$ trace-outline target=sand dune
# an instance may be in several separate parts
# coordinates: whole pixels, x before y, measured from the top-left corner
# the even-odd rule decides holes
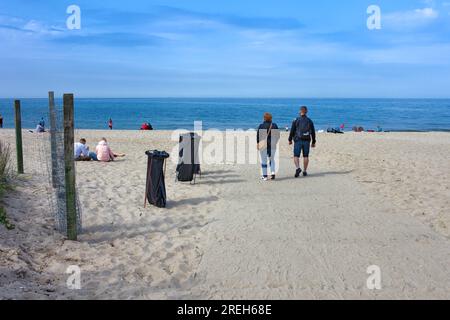
[[[46,169],[42,164],[41,139],[24,131],[26,174],[17,181],[16,189],[3,200],[16,229],[10,232],[0,225],[0,299],[36,298],[83,299],[275,298],[304,299],[450,298],[450,215],[449,208],[450,168],[450,133],[407,133],[319,135],[318,147],[313,151],[309,178],[293,179],[290,147],[282,140],[279,179],[274,182],[261,182],[257,165],[203,165],[203,177],[194,185],[175,182],[174,163],[169,163],[166,180],[169,201],[166,209],[143,207],[146,163],[145,149],[162,149],[171,151],[174,146],[169,132],[97,131],[77,131],[76,138],[85,137],[92,148],[101,137],[107,137],[114,151],[127,153],[126,157],[113,163],[77,163],[78,190],[83,212],[83,233],[77,242],[67,241],[53,229],[53,217],[49,209]],[[383,290],[371,291],[366,288],[367,266],[381,266]],[[82,290],[68,290],[66,268],[70,265],[79,265],[82,271]],[[0,139],[14,144],[13,130],[0,130]]]

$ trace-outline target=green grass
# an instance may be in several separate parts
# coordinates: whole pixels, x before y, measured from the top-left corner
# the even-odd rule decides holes
[[[9,144],[7,144],[0,140],[0,188],[5,187],[7,182],[11,176],[10,162],[11,160],[11,150]]]
[[[8,230],[13,230],[15,227],[15,225],[10,222],[6,214],[6,212],[3,207],[0,206],[0,224],[4,225]]]
[[[12,173],[10,165],[11,157],[11,150],[8,144],[4,143],[5,142],[0,141],[0,224],[3,224],[8,230],[12,230],[16,227],[9,221],[5,210],[2,206],[1,202],[1,198],[5,192],[11,188],[10,184],[12,177]]]

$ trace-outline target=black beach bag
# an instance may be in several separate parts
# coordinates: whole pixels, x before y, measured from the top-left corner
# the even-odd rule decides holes
[[[186,182],[190,182],[194,180],[195,176],[201,172],[200,168],[199,157],[199,146],[200,138],[197,134],[193,133],[187,133],[189,134],[180,135],[179,143],[179,163],[176,170],[177,172],[177,177],[178,181]]]
[[[148,200],[149,203],[158,207],[162,208],[166,207],[166,202],[165,173],[165,162],[168,157],[169,159],[169,154],[164,151],[160,151],[155,150],[151,151],[147,151],[146,154],[148,156],[147,173],[146,183],[145,202],[144,206],[146,206]]]

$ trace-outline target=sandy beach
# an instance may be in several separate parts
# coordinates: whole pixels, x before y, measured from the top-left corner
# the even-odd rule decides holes
[[[92,149],[100,138],[107,137],[113,150],[125,153],[126,157],[111,163],[81,162],[76,163],[79,198],[82,205],[83,229],[78,242],[67,241],[54,228],[53,216],[49,209],[47,169],[41,159],[50,156],[39,152],[43,137],[24,131],[25,174],[16,180],[15,189],[2,200],[16,230],[9,231],[0,224],[0,299],[330,299],[450,299],[450,133],[347,133],[343,135],[318,134],[318,144],[311,154],[309,177],[294,179],[291,148],[287,143],[287,134],[283,132],[280,149],[280,170],[275,181],[261,182],[259,165],[243,164],[202,165],[202,177],[194,184],[175,182],[175,163],[168,162],[166,179],[168,206],[164,209],[143,205],[147,159],[144,153],[148,149],[172,150],[177,143],[170,140],[171,131],[109,131],[81,130],[76,132],[76,139],[85,137]],[[381,267],[382,290],[369,290],[366,285],[367,268],[373,264]],[[81,290],[68,290],[66,268],[74,264],[81,268]],[[14,145],[14,130],[2,129],[0,139]]]

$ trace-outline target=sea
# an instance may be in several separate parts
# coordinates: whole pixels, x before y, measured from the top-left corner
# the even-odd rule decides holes
[[[123,130],[138,130],[143,122],[148,122],[157,130],[193,129],[195,121],[202,121],[203,129],[245,129],[257,128],[265,112],[272,112],[274,121],[281,128],[290,127],[292,122],[298,115],[300,106],[305,105],[309,108],[309,116],[314,122],[317,130],[324,130],[344,125],[346,131],[355,126],[362,126],[366,131],[379,127],[386,131],[450,131],[450,99],[323,99],[301,98],[176,98],[75,98],[75,128],[80,129],[107,129],[109,119],[113,119],[113,128]],[[35,128],[42,116],[48,125],[48,100],[44,98],[34,98],[32,99],[21,99],[22,119],[23,128]],[[14,128],[14,99],[0,99],[0,113],[4,119],[4,128]],[[62,109],[62,99],[56,99],[57,106]]]

